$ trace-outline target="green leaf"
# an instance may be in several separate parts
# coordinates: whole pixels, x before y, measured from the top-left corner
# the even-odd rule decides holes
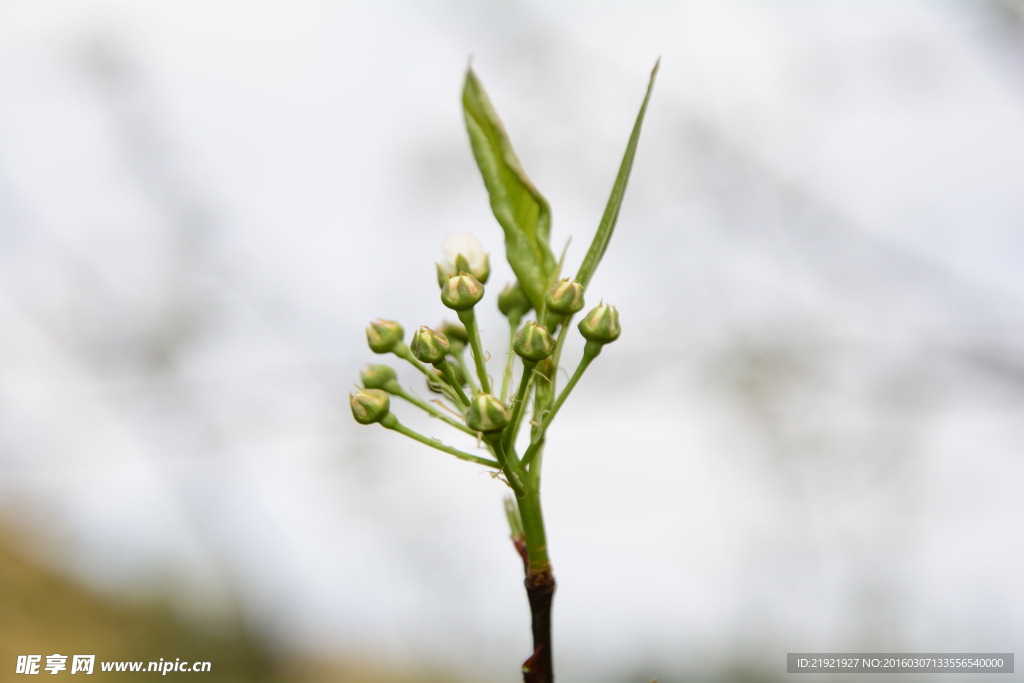
[[[605,210],[597,231],[575,279],[586,287],[589,283],[606,250],[616,224],[632,166],[644,118],[660,63],[660,57],[652,70],[648,87],[634,126]]]
[[[522,287],[536,310],[543,310],[543,299],[555,269],[555,260],[549,244],[551,219],[549,204],[525,174],[503,127],[475,73],[468,68],[462,98],[465,118],[473,153],[489,194],[492,211],[504,231],[507,258]]]

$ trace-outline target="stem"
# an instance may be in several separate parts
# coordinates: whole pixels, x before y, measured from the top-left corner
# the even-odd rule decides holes
[[[405,389],[400,387],[389,387],[389,392],[398,396],[410,403],[420,408],[432,416],[443,421],[452,426],[470,435],[475,437],[477,433],[469,428],[465,425],[446,415],[424,401],[406,391]]]
[[[536,449],[530,455],[531,459],[529,464],[528,475],[529,480],[532,487],[539,490],[541,475],[544,452],[544,446],[547,440],[542,440]],[[525,462],[523,467],[526,468]]]
[[[485,432],[482,436],[491,446],[496,456],[501,469],[505,474],[507,483],[518,498],[527,494],[520,477],[519,464],[514,455],[511,460],[507,457],[504,447],[501,442],[501,436],[502,432]]]
[[[471,390],[474,395],[479,391],[472,373],[465,361],[464,354],[464,347],[460,347],[455,355],[461,370],[466,378]]]
[[[469,406],[470,402],[463,390],[447,358],[443,358],[442,360],[434,364],[434,367],[440,370],[449,384],[457,394],[459,399],[464,406]]]
[[[550,573],[551,567],[548,555],[544,522],[541,508],[539,491],[524,489],[523,494],[517,493],[517,500],[526,538],[530,573]]]
[[[595,342],[588,341],[585,346],[584,353],[576,370],[566,386],[559,395],[549,411],[540,418],[540,426],[522,459],[523,468],[529,466],[543,446],[547,429],[589,365],[601,353],[602,345]]]
[[[515,355],[512,349],[513,344],[521,319],[521,317],[509,317],[510,329],[510,335],[508,357],[502,383],[501,400],[503,403],[507,400],[509,386],[512,378]]]
[[[556,583],[553,574],[549,571],[541,573],[528,573],[524,582],[531,610],[531,621],[534,649],[534,653],[522,666],[524,683],[554,683],[553,671],[551,633],[551,610]]]
[[[543,447],[547,436],[542,433],[537,439],[531,443],[521,460],[523,467],[529,467]]]
[[[534,652],[523,664],[523,683],[553,683],[553,674],[551,633],[551,610],[554,591],[556,586],[547,552],[546,539],[540,501],[539,491],[532,489],[521,495],[516,495],[525,535],[528,566],[524,582],[531,610],[531,616]]]
[[[458,311],[458,317],[465,327],[469,335],[475,364],[482,391],[487,394],[491,394],[491,388],[484,361],[484,356],[478,328],[475,319],[475,315],[473,309]]]
[[[553,363],[557,366],[560,361],[560,357],[571,321],[573,316],[570,315],[562,320],[562,326],[559,332],[554,351],[552,355]]]
[[[384,427],[398,432],[426,445],[466,461],[472,462],[497,469],[501,469],[498,462],[463,452],[420,434],[401,424],[394,415],[389,413],[381,422]]]
[[[584,354],[576,370],[564,389],[559,395],[551,409],[542,419],[543,430],[547,428],[553,420],[560,408],[567,398],[589,365],[599,354],[603,346],[594,342],[588,341],[585,346]]]
[[[513,407],[510,421],[504,432],[503,444],[506,448],[514,443],[524,411],[524,407],[537,362],[525,359],[523,361],[524,367],[523,374],[516,395],[513,400]]]
[[[392,352],[397,356],[409,362],[421,372],[429,379],[433,379],[427,367],[413,356],[407,345],[402,342],[399,342],[393,347]]]

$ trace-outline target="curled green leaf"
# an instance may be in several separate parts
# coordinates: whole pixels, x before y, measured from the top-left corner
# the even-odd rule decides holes
[[[472,69],[468,68],[462,96],[465,119],[473,153],[489,194],[491,209],[504,232],[507,260],[536,311],[542,310],[544,294],[553,276],[556,265],[549,243],[551,216],[548,202],[528,178],[482,85]]]
[[[660,63],[660,57],[652,71],[644,100],[638,114],[618,173],[598,229],[575,279],[585,287],[589,285],[591,279],[606,250],[616,224],[630,174],[643,122]]]

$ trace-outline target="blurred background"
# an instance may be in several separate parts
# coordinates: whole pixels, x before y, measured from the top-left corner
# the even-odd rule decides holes
[[[553,625],[560,681],[782,680],[786,651],[1024,652],[1024,3],[1002,2],[347,3],[0,0],[0,668],[14,667],[16,654],[95,653],[98,659],[208,658],[219,681],[515,681],[530,644],[521,564],[506,535],[501,485],[476,468],[350,418],[346,397],[364,364],[378,360],[365,346],[363,327],[376,316],[401,320],[407,330],[445,318],[433,273],[445,233],[474,231],[493,254],[492,293],[512,278],[461,121],[460,86],[470,54],[531,178],[552,203],[555,252],[571,238],[566,268],[575,273],[600,216],[655,58],[663,60],[617,232],[587,295],[619,306],[625,334],[593,365],[549,437],[544,498],[558,588]],[[508,334],[489,296],[480,315],[496,375]],[[429,434],[473,446],[403,409],[399,417]],[[573,369],[583,346],[573,338],[564,364]]]

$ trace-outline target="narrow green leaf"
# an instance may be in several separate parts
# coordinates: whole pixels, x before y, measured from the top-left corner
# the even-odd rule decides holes
[[[634,126],[605,210],[597,231],[575,279],[586,287],[589,283],[606,250],[616,224],[631,170],[644,118],[660,63],[660,57],[652,70],[648,87]]]
[[[549,244],[551,220],[549,204],[525,174],[503,127],[475,73],[468,68],[462,98],[465,118],[473,153],[489,194],[492,211],[504,231],[507,258],[522,287],[536,310],[542,310],[544,295],[555,269],[555,260]]]

